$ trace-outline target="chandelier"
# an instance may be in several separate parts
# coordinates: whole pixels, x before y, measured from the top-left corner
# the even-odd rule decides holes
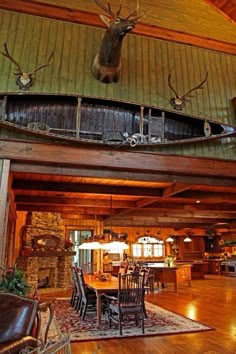
[[[79,246],[79,249],[86,250],[96,250],[100,249],[109,250],[125,250],[129,249],[129,247],[124,240],[127,236],[127,234],[121,234],[117,233],[112,230],[112,218],[113,212],[112,199],[112,195],[110,198],[110,226],[109,230],[107,230],[100,235],[96,234],[96,230],[95,229],[95,234],[93,237],[86,240]],[[95,221],[96,219],[96,213],[95,215]]]

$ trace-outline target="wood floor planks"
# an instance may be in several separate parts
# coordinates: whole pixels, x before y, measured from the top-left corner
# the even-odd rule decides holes
[[[192,288],[187,287],[185,284],[181,284],[177,295],[174,291],[172,284],[159,291],[155,290],[155,293],[151,293],[146,296],[147,300],[153,303],[180,314],[215,328],[214,331],[152,337],[124,339],[118,340],[107,340],[95,342],[89,342],[71,343],[72,354],[92,354],[99,343],[102,347],[98,354],[154,354],[175,354],[179,353],[196,354],[236,354],[236,277],[229,277],[218,275],[206,275],[206,279],[196,280],[192,280]]]

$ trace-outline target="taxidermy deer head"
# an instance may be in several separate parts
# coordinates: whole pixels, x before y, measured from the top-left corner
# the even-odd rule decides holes
[[[28,73],[23,71],[22,69],[15,59],[11,56],[7,47],[7,45],[6,43],[4,44],[5,52],[0,51],[1,54],[6,57],[12,62],[15,64],[17,71],[15,74],[16,76],[17,74],[16,83],[21,90],[29,90],[29,89],[32,85],[33,81],[32,79],[32,75],[43,68],[49,65],[54,53],[52,52],[46,64],[41,65],[31,72]]]
[[[192,97],[194,97],[189,94],[196,90],[205,88],[203,86],[206,81],[207,81],[208,73],[208,71],[203,81],[198,85],[194,87],[185,93],[184,95],[180,96],[177,92],[173,87],[171,83],[171,72],[168,76],[168,84],[172,91],[174,92],[175,96],[170,99],[170,103],[172,107],[176,110],[182,110],[185,105],[186,102],[190,102],[190,99],[188,98]]]
[[[100,17],[107,27],[101,43],[100,49],[94,60],[92,68],[92,72],[95,78],[103,83],[107,83],[118,82],[120,74],[121,66],[121,51],[122,41],[126,34],[132,30],[133,30],[138,20],[141,16],[138,16],[138,12],[139,4],[137,0],[137,5],[136,9],[125,18],[120,18],[121,8],[121,0],[119,8],[116,14],[112,11],[109,0],[107,7],[102,4],[99,0],[94,0],[97,5],[108,14],[112,19],[100,14]]]

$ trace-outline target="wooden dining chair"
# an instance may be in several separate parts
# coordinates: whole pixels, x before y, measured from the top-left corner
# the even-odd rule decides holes
[[[81,288],[80,286],[78,273],[80,272],[80,268],[73,266],[72,267],[72,272],[73,278],[72,278],[74,283],[75,291],[74,289],[75,293],[74,296],[72,293],[72,299],[71,303],[74,308],[78,313],[80,312],[82,295]]]
[[[144,335],[144,277],[140,274],[135,273],[135,274],[129,273],[131,274],[118,274],[118,280],[119,284],[118,295],[117,297],[112,297],[105,294],[105,296],[108,302],[108,325],[110,329],[112,321],[119,324],[119,330],[121,336],[122,334],[122,325],[125,319],[127,321],[135,319],[135,325],[138,326],[139,319],[141,318],[141,322],[142,332]]]
[[[72,292],[70,300],[70,304],[75,308],[76,308],[78,299],[78,295],[76,275],[76,267],[72,265],[71,265],[70,269],[71,269],[72,288]]]
[[[120,265],[118,272],[118,274],[126,274],[127,273],[128,263],[126,262],[121,262]]]
[[[83,272],[81,268],[78,268],[78,280],[81,293],[81,297],[79,314],[82,320],[84,320],[86,313],[88,308],[92,308],[96,311],[97,297],[95,293],[93,290],[87,288],[84,279]]]

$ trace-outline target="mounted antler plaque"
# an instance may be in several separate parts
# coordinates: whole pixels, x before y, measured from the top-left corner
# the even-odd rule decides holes
[[[132,30],[133,30],[138,20],[141,16],[138,16],[138,11],[139,5],[137,0],[137,5],[136,9],[125,18],[120,18],[121,8],[121,0],[119,8],[116,14],[112,11],[109,1],[107,7],[103,5],[100,1],[94,0],[96,4],[112,18],[112,20],[106,16],[100,15],[101,20],[106,24],[107,28],[102,40],[101,44],[100,49],[94,60],[92,68],[92,72],[95,78],[100,81],[104,83],[110,83],[119,81],[121,66],[121,51],[122,41],[126,34]]]
[[[9,60],[15,64],[17,71],[18,72],[14,74],[17,75],[16,83],[22,91],[23,90],[29,90],[29,89],[32,85],[33,81],[32,79],[32,75],[43,68],[49,65],[54,53],[52,52],[47,62],[47,63],[41,65],[31,72],[28,73],[23,71],[21,67],[18,63],[10,54],[6,43],[4,43],[5,52],[0,51],[1,54],[9,59]]]
[[[204,88],[203,86],[206,81],[207,81],[208,75],[208,71],[203,81],[199,84],[188,91],[183,95],[181,97],[178,93],[176,89],[174,89],[171,83],[171,72],[168,76],[168,84],[172,91],[174,92],[175,96],[170,99],[170,103],[172,107],[176,110],[182,110],[185,105],[186,102],[190,102],[190,99],[188,98],[193,97],[189,94],[196,90],[202,89]]]

